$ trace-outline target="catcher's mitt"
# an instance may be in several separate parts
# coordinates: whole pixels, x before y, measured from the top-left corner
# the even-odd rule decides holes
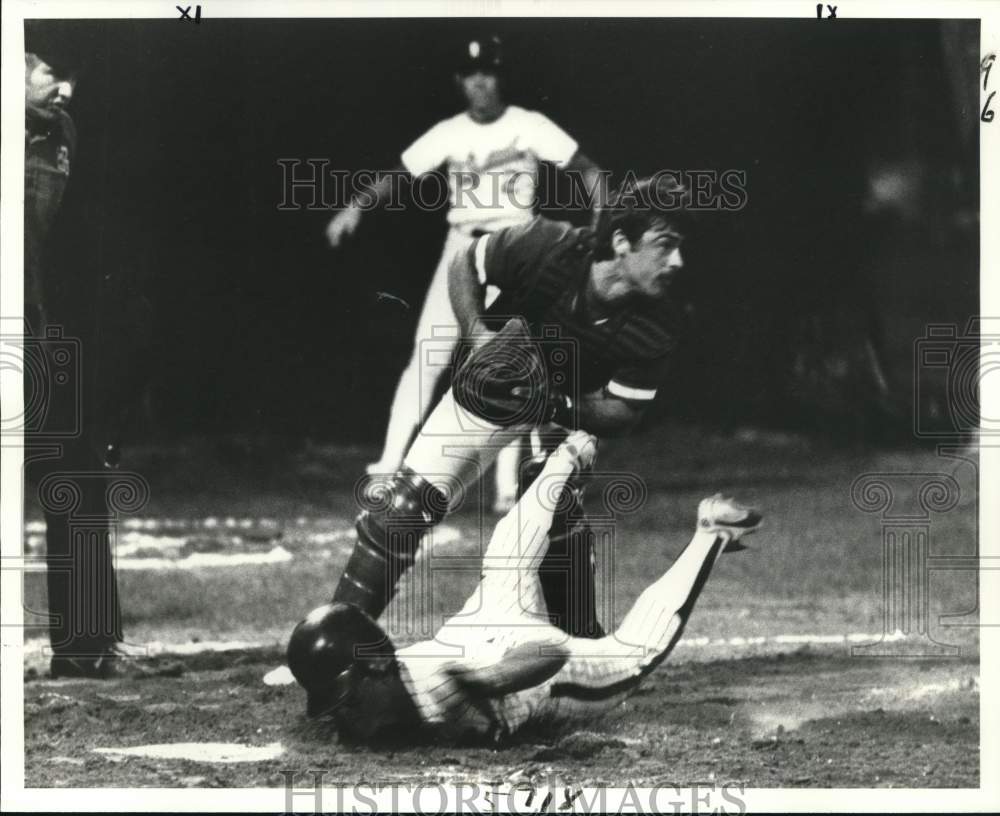
[[[570,399],[550,386],[546,364],[539,343],[531,338],[525,321],[513,317],[484,345],[470,352],[457,367],[452,386],[453,394],[457,403],[471,414],[494,425],[505,428],[517,425],[536,425],[554,421],[567,420],[571,412]]]

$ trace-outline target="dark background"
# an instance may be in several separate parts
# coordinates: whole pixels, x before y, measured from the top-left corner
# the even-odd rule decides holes
[[[451,79],[453,55],[474,32],[497,31],[506,39],[509,102],[542,110],[577,139],[584,153],[617,175],[669,169],[745,169],[749,202],[742,212],[707,214],[686,246],[687,277],[680,294],[691,302],[692,332],[673,380],[660,392],[651,421],[673,418],[733,426],[764,424],[883,441],[906,436],[912,423],[913,345],[929,322],[965,322],[978,308],[978,23],[832,20],[226,20],[203,18],[200,24],[176,21],[103,21],[72,24],[89,57],[71,108],[79,133],[78,153],[56,243],[55,261],[102,323],[101,340],[85,344],[85,364],[102,373],[94,388],[125,404],[114,388],[137,395],[128,430],[139,437],[171,437],[194,433],[274,434],[375,444],[382,434],[395,381],[407,358],[418,307],[444,241],[444,212],[372,213],[344,251],[329,250],[323,233],[331,212],[277,210],[283,194],[280,159],[323,159],[344,170],[393,167],[410,141],[463,105]],[[882,354],[891,389],[880,395],[866,363],[866,340]],[[385,290],[413,304],[411,311],[375,295]],[[94,305],[101,279],[118,282]],[[130,364],[144,376],[123,390]]]

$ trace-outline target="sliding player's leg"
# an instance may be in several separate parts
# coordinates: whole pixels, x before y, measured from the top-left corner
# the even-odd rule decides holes
[[[699,503],[698,528],[689,543],[664,575],[643,592],[614,634],[598,640],[574,639],[571,643],[571,658],[557,680],[561,683],[555,696],[587,700],[607,699],[630,690],[667,657],[679,639],[709,575],[719,556],[727,550],[740,549],[739,538],[757,530],[761,521],[760,514],[733,501],[716,496]]]
[[[558,498],[574,473],[590,466],[596,452],[596,440],[584,432],[574,433],[549,456],[537,477],[514,506],[496,525],[483,560],[483,570],[479,597],[471,599],[463,613],[469,614],[479,609],[486,609],[494,622],[510,620],[527,615],[548,619],[542,588],[538,573],[549,546],[549,535],[558,506]]]
[[[524,447],[522,437],[517,437],[499,452],[496,459],[495,478],[495,492],[493,508],[495,514],[501,515],[509,511],[517,499],[518,491],[518,475],[522,459],[524,455]]]

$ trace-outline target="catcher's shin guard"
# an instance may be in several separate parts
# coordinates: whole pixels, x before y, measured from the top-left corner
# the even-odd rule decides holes
[[[555,523],[550,534],[549,551],[539,567],[539,577],[546,606],[553,624],[570,635],[587,638],[601,638],[606,634],[597,618],[596,601],[596,576],[594,546],[594,533],[586,522],[575,520],[562,524],[562,532],[557,532]]]
[[[560,508],[554,515],[549,534],[549,548],[539,567],[539,578],[547,610],[554,625],[569,634],[577,637],[602,638],[605,633],[597,618],[596,597],[595,534],[586,522],[579,489],[567,485],[568,495],[559,499]],[[544,466],[546,454],[542,453],[523,464],[520,474],[519,497],[534,482]]]
[[[404,467],[370,499],[372,506],[363,510],[356,520],[357,541],[334,593],[333,602],[353,603],[374,619],[378,618],[395,594],[399,579],[414,562],[422,536],[442,519],[447,511],[447,498],[440,490],[414,471]]]

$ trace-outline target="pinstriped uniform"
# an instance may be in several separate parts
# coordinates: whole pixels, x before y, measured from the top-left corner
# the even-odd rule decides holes
[[[547,622],[537,570],[547,550],[553,508],[544,499],[573,472],[570,458],[556,454],[550,458],[536,483],[497,525],[485,556],[481,581],[460,612],[445,622],[434,639],[398,650],[401,675],[424,722],[450,736],[474,735],[499,737],[513,733],[534,719],[552,726],[602,714],[619,704],[669,653],[678,638],[695,599],[724,543],[712,534],[698,533],[671,569],[644,592],[613,635],[597,640],[570,637]],[[467,692],[458,678],[468,669],[501,675],[506,671],[504,656],[514,647],[537,643],[540,654],[558,645],[567,650],[570,657],[554,675],[532,687],[483,702]]]

